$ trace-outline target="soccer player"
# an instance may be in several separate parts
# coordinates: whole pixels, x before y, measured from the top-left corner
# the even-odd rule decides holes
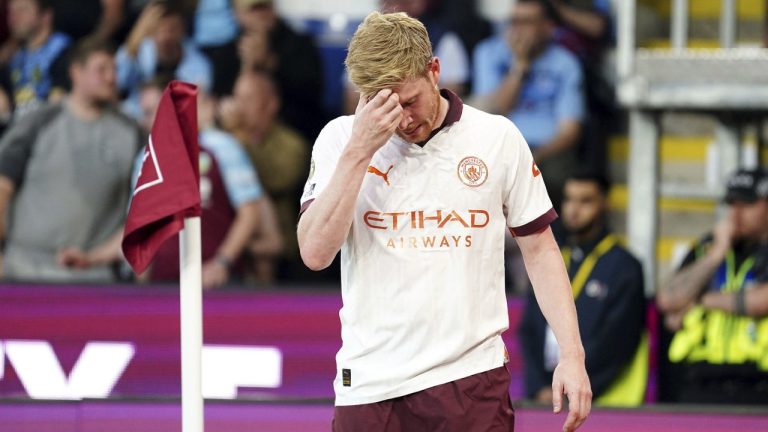
[[[327,125],[316,140],[309,176],[301,202],[303,212],[297,229],[302,260],[315,271],[327,267],[341,248],[343,308],[340,313],[343,345],[337,354],[335,431],[469,431],[514,430],[514,413],[508,394],[507,352],[500,334],[508,328],[504,283],[503,250],[505,226],[517,237],[541,307],[558,340],[561,356],[553,377],[553,410],[560,413],[565,393],[570,411],[563,430],[572,431],[584,422],[591,408],[591,393],[569,280],[549,225],[556,217],[539,171],[519,130],[505,117],[492,116],[467,106],[452,92],[439,90],[440,60],[434,56],[424,25],[403,13],[387,14],[373,12],[361,23],[350,44],[346,63],[350,79],[362,93],[354,116],[339,117]]]

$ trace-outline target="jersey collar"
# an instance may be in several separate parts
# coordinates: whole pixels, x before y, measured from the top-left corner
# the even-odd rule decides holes
[[[443,121],[439,127],[432,131],[428,138],[424,141],[416,144],[422,147],[439,132],[446,127],[447,127],[460,120],[463,110],[463,102],[458,95],[447,89],[441,89],[440,92],[441,97],[447,99],[449,104],[447,113]]]

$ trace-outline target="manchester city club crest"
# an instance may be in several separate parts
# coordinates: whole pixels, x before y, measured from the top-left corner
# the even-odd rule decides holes
[[[484,161],[477,157],[469,156],[462,159],[457,168],[457,173],[460,180],[466,185],[472,187],[476,187],[482,185],[486,180],[488,176],[488,170]]]

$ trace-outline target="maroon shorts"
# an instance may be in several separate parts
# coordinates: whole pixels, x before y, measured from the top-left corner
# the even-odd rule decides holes
[[[510,376],[506,368],[502,367],[437,386],[404,396],[369,404],[334,407],[333,432],[406,432],[413,431],[470,432],[474,431],[493,432],[514,432],[514,412],[509,395]]]

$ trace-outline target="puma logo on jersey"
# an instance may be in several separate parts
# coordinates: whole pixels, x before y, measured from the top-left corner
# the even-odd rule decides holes
[[[541,173],[536,164],[535,161],[532,164],[532,171],[533,177],[536,177],[540,175]]]
[[[386,172],[383,172],[371,165],[369,165],[367,169],[367,172],[382,177],[385,182],[389,187],[390,183],[388,179],[388,174],[391,170],[393,167],[393,165],[390,165]]]

